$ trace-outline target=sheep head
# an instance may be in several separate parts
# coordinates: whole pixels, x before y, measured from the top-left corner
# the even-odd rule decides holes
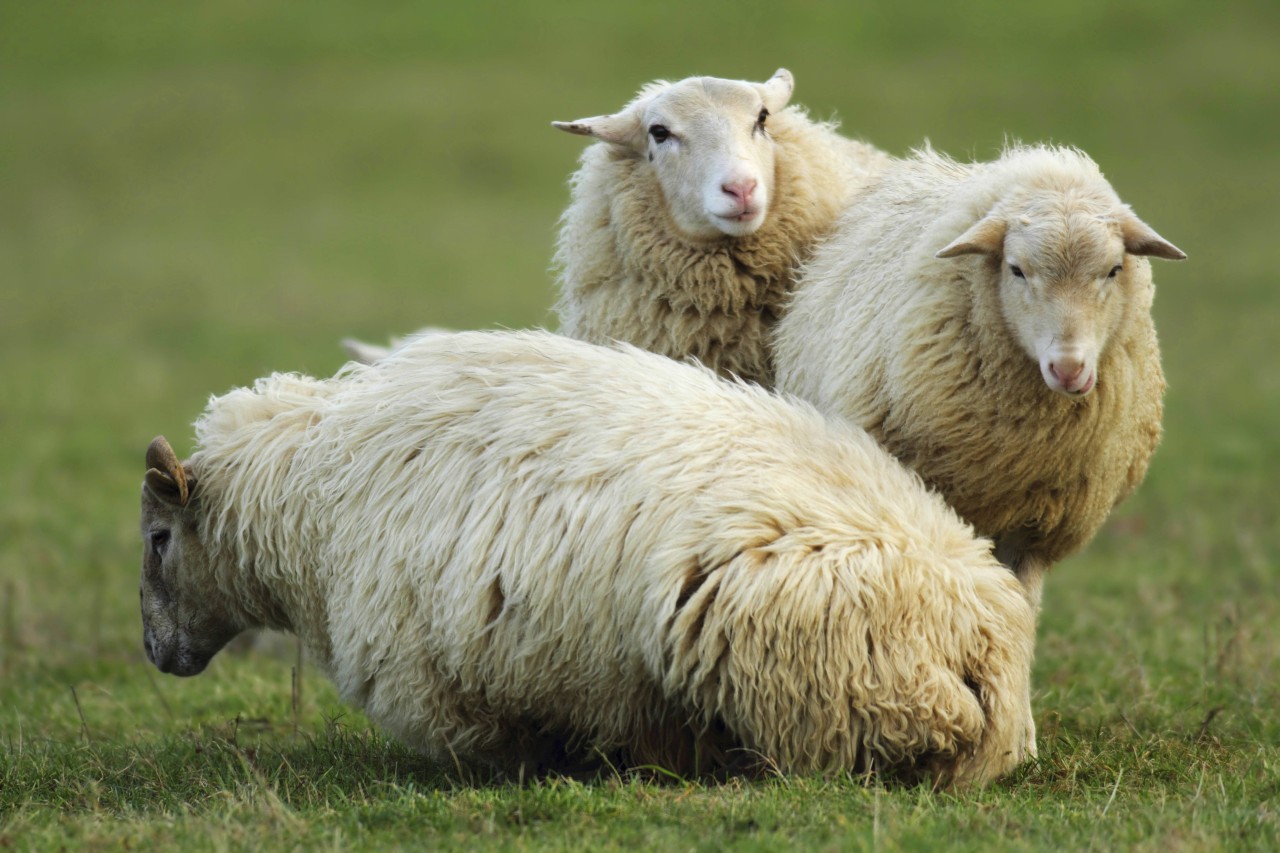
[[[701,240],[746,236],[757,230],[767,218],[774,187],[774,142],[768,131],[768,116],[785,108],[795,87],[791,73],[781,68],[767,82],[757,83],[708,77],[688,78],[675,83],[657,82],[646,87],[621,112],[569,122],[553,122],[553,126],[570,133],[593,136],[650,163],[661,188],[671,220],[688,239]]]
[[[208,553],[199,536],[197,484],[189,469],[180,463],[166,439],[162,435],[151,442],[146,455],[146,470],[141,498],[141,528],[143,551],[140,593],[144,646],[149,660],[162,671],[186,677],[202,672],[213,655],[241,630],[217,603],[221,599],[211,587]]]
[[[1043,185],[1023,186],[996,204],[995,208],[935,255],[940,259],[976,254],[986,256],[991,271],[998,277],[1000,309],[1022,348],[1039,366],[1042,378],[1051,390],[1074,398],[1089,395],[1099,380],[1099,362],[1116,330],[1125,322],[1129,305],[1135,298],[1138,270],[1146,265],[1134,255],[1179,260],[1187,256],[1139,219],[1095,172],[1091,180],[1075,182],[1058,178]]]

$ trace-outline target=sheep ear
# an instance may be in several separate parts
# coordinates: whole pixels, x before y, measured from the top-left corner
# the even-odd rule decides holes
[[[1131,212],[1127,211],[1120,219],[1120,228],[1126,250],[1129,254],[1156,257],[1171,260],[1182,260],[1187,257],[1184,252],[1163,238],[1149,226]]]
[[[615,145],[634,145],[636,138],[641,132],[640,122],[637,114],[629,110],[622,113],[585,118],[567,122],[553,121],[551,126],[572,134],[590,136]]]
[[[189,480],[188,475],[164,436],[157,436],[148,447],[146,455],[147,470],[145,477],[146,485],[156,497],[168,503],[180,506],[186,506],[190,499]]]
[[[936,253],[936,258],[950,258],[970,254],[981,254],[997,256],[1002,253],[1007,226],[1003,218],[992,215],[988,215],[968,229],[951,243]]]
[[[789,102],[794,90],[794,77],[786,68],[779,68],[769,80],[759,86],[764,102],[765,107],[772,113],[778,112],[785,108]]]

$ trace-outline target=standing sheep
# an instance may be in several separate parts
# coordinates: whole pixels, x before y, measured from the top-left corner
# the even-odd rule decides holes
[[[198,450],[184,466],[161,437],[149,447],[142,499],[142,609],[146,652],[161,671],[193,676],[236,633],[258,625],[296,632],[345,698],[409,745],[441,758],[454,754],[510,766],[593,752],[690,771],[696,756],[740,764],[744,757],[788,771],[932,772],[936,784],[984,783],[1017,765],[1034,747],[1028,680],[1035,619],[1015,580],[947,506],[861,432],[754,388],[720,381],[709,371],[636,350],[599,347],[539,332],[442,334],[411,340],[372,366],[350,365],[329,381],[278,374],[213,400],[197,424]]]
[[[775,338],[780,388],[865,428],[904,464],[915,470],[982,534],[996,539],[996,554],[1019,575],[1037,605],[1047,568],[1088,543],[1114,506],[1137,488],[1160,438],[1164,379],[1150,310],[1154,292],[1148,256],[1177,260],[1186,256],[1131,213],[1086,154],[1063,148],[1018,146],[991,163],[962,165],[927,149],[894,164],[850,206],[832,238],[817,249]]]
[[[561,294],[556,308],[564,335],[598,343],[621,340],[679,360],[692,356],[719,373],[771,386],[774,377],[767,338],[794,283],[796,269],[816,240],[825,235],[846,203],[889,158],[874,147],[839,136],[833,124],[813,122],[799,106],[786,107],[793,91],[793,75],[781,68],[765,84],[703,77],[651,83],[617,114],[554,123],[554,127],[601,140],[584,151],[580,168],[571,179],[571,202],[563,215],[554,264],[559,269]]]

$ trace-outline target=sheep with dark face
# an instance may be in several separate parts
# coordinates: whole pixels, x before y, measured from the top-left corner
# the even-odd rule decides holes
[[[328,381],[281,373],[214,399],[197,424],[198,451],[183,465],[162,438],[150,446],[142,500],[142,611],[147,655],[162,671],[193,676],[237,632],[259,626],[295,632],[344,697],[409,745],[431,754],[540,766],[587,751],[686,772],[748,756],[784,771],[930,773],[937,784],[983,783],[1012,768],[1035,748],[1028,683],[1035,619],[1014,578],[948,507],[863,433],[754,387],[724,382],[706,370],[630,348],[609,348],[532,332],[439,334],[411,340],[372,366],[352,364]]]

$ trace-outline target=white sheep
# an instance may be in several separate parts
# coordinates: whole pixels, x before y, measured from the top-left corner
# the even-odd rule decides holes
[[[1058,147],[1014,146],[994,162],[963,165],[927,149],[890,166],[851,206],[831,238],[816,250],[775,337],[779,387],[869,430],[896,458],[917,471],[983,534],[995,538],[997,555],[1017,572],[1036,604],[1049,566],[1087,544],[1114,506],[1139,486],[1161,435],[1163,377],[1151,310],[1154,289],[1148,256],[1179,260],[1186,256],[1131,213],[1085,153]]]
[[[1028,684],[1035,618],[1015,579],[949,507],[861,432],[748,386],[721,381],[708,371],[634,349],[600,347],[540,332],[444,334],[410,340],[372,366],[352,364],[328,381],[281,373],[212,400],[197,426],[199,450],[182,466],[162,437],[151,444],[142,499],[142,608],[146,654],[162,671],[193,676],[238,631],[261,626],[296,632],[344,697],[408,744],[432,755],[541,766],[588,752],[685,771],[756,762],[785,771],[931,772],[937,784],[984,783],[1012,767],[1035,748]]]
[[[563,334],[597,343],[620,340],[678,359],[693,357],[720,373],[770,385],[774,379],[767,338],[793,285],[796,268],[855,192],[890,158],[870,145],[839,136],[834,124],[811,121],[800,107],[787,105],[793,90],[793,75],[781,68],[765,84],[703,77],[650,83],[619,113],[553,124],[557,128],[601,140],[585,150],[571,184],[571,201],[562,218],[555,259],[561,291],[556,308]]]

